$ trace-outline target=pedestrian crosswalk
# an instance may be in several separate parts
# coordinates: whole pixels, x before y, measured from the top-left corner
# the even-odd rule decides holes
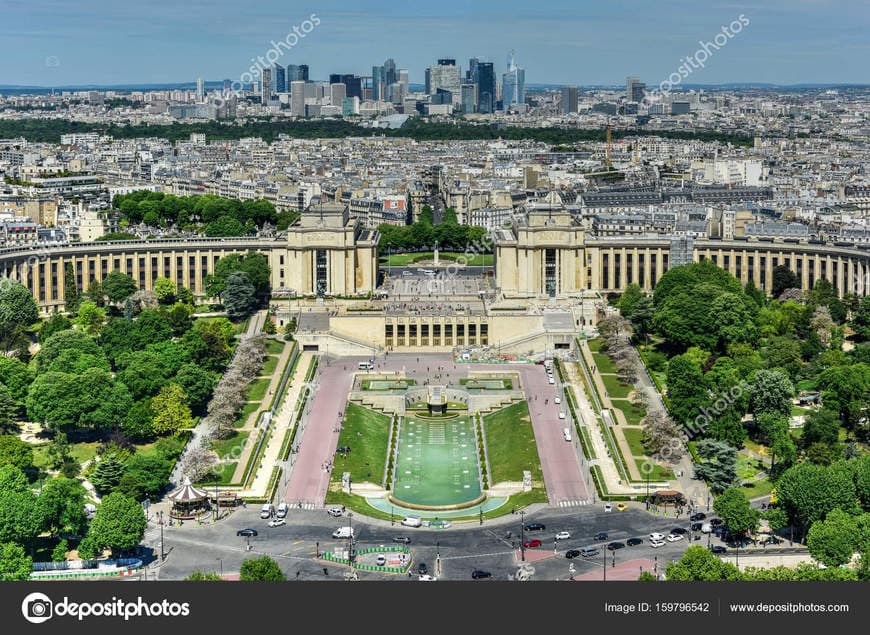
[[[575,499],[573,500],[563,500],[558,502],[557,505],[560,507],[568,507],[583,506],[588,505],[592,503],[592,501],[588,499]]]

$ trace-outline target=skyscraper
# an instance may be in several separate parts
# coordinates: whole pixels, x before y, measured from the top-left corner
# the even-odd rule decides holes
[[[284,67],[276,63],[274,66],[275,80],[275,93],[283,93],[287,92],[286,76]]]
[[[409,73],[407,69],[400,69],[398,72],[398,81],[401,86],[402,96],[403,100],[408,94],[409,90]]]
[[[349,97],[357,97],[362,99],[362,78],[359,77],[352,74],[329,74],[329,84],[336,84],[341,83],[345,85],[346,89],[346,95]]]
[[[223,82],[223,92],[224,94],[228,94],[232,89],[232,80],[230,79],[224,79]]]
[[[293,64],[287,66],[286,77],[286,82],[301,81],[308,81],[309,77],[308,75],[309,71],[308,65],[291,65]]]
[[[462,112],[465,114],[473,113],[477,111],[477,85],[473,83],[463,83],[461,86],[461,104]]]
[[[645,95],[645,84],[637,77],[632,77],[630,76],[626,78],[626,100],[630,102],[642,102]]]
[[[262,105],[266,105],[271,100],[272,88],[271,81],[272,77],[270,68],[263,68],[261,76],[260,97]]]
[[[440,89],[451,92],[453,104],[457,104],[461,103],[461,72],[459,67],[455,63],[455,59],[439,59],[437,65],[428,68],[426,72],[426,90],[429,95],[436,95],[438,90]]]
[[[515,65],[514,54],[512,50],[508,57],[508,70],[503,76],[503,109],[507,111],[510,107],[525,104],[524,86],[525,80],[524,69]]]
[[[290,83],[291,101],[291,115],[295,117],[305,117],[305,94],[306,82],[301,80],[295,80]]]
[[[334,106],[342,106],[342,100],[347,96],[346,91],[346,85],[343,83],[330,83],[330,103]]]
[[[398,76],[395,61],[391,58],[385,61],[382,66],[372,66],[372,99],[375,100],[385,101],[388,97],[387,92],[387,87],[398,81]]]
[[[575,86],[564,86],[561,90],[561,111],[563,114],[574,113],[578,112],[578,88]]]
[[[196,83],[196,100],[201,103],[204,99],[205,93],[204,85],[204,81],[202,77],[198,77]]]
[[[474,67],[477,80],[477,112],[484,113],[491,113],[495,112],[497,99],[496,78],[493,62],[480,62],[476,60],[477,63]]]
[[[466,73],[466,83],[478,84],[477,68],[479,62],[478,58],[469,58],[469,69]]]

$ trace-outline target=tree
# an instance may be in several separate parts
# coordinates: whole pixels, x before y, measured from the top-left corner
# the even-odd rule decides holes
[[[701,408],[705,405],[707,398],[707,392],[702,371],[700,365],[686,355],[679,355],[672,358],[668,364],[667,377],[667,395],[669,403],[669,409],[676,421],[683,423],[693,422],[702,413]]]
[[[80,300],[80,293],[77,284],[74,268],[72,262],[66,262],[64,270],[64,308],[71,314],[76,314]]]
[[[840,422],[837,412],[826,407],[811,411],[805,418],[804,424],[800,440],[801,446],[805,449],[816,443],[822,443],[831,446],[839,444],[839,434]]]
[[[248,233],[246,226],[231,216],[222,216],[207,225],[205,231],[205,235],[211,237],[234,237],[247,235]]]
[[[152,426],[156,434],[172,434],[180,430],[192,427],[193,421],[190,409],[186,402],[186,396],[181,388],[173,383],[163,387],[157,395],[152,399],[151,409],[154,414],[152,421]]]
[[[153,290],[159,303],[164,306],[176,303],[177,286],[171,279],[164,277],[159,277],[154,281]]]
[[[192,320],[191,318],[193,310],[191,306],[177,302],[166,311],[166,317],[176,336],[180,336],[192,327]]]
[[[126,463],[124,473],[115,490],[137,500],[143,500],[146,496],[151,497],[159,495],[168,486],[168,478],[172,468],[172,464],[162,456],[152,452],[139,452],[130,457]]]
[[[21,470],[11,465],[0,465],[0,542],[15,542],[21,544],[26,544],[33,540],[40,532],[41,522],[37,507],[36,497],[30,489],[27,479]]]
[[[797,275],[792,272],[790,268],[783,265],[779,265],[773,269],[772,280],[772,296],[777,299],[786,289],[801,288],[801,284]]]
[[[181,367],[171,381],[182,389],[186,396],[192,412],[199,414],[203,414],[217,382],[215,375],[195,364],[189,363]]]
[[[44,342],[54,334],[63,330],[72,328],[72,322],[64,315],[60,313],[53,313],[47,320],[42,323],[39,330],[39,338],[40,342]]]
[[[87,355],[94,359],[106,361],[106,356],[94,338],[79,330],[63,330],[43,341],[40,351],[35,358],[37,374],[48,371],[55,360],[62,355],[74,351],[82,355]]]
[[[234,272],[227,278],[225,289],[221,296],[222,301],[227,311],[228,317],[233,320],[242,318],[248,316],[256,307],[256,291],[247,273],[241,272]]]
[[[785,374],[777,370],[763,370],[756,372],[750,386],[750,407],[756,418],[765,414],[769,414],[784,418],[790,417],[792,404],[791,400],[794,393],[794,389],[791,382]]]
[[[206,293],[212,297],[221,297],[225,289],[228,277],[234,272],[246,272],[255,288],[258,299],[263,300],[269,294],[271,276],[268,261],[264,255],[251,251],[245,254],[231,254],[220,259],[215,265],[214,273],[206,278]]]
[[[725,523],[730,531],[737,533],[752,532],[757,528],[760,515],[759,510],[753,509],[744,492],[736,487],[731,487],[715,498],[713,507],[715,512]]]
[[[96,335],[100,330],[106,318],[106,314],[104,310],[91,301],[85,301],[80,304],[76,321],[80,328],[91,335]]]
[[[116,428],[131,408],[133,401],[127,388],[123,383],[115,381],[111,374],[101,368],[92,368],[78,375],[51,371],[38,376],[34,382],[27,398],[27,411],[32,420],[42,422],[55,431],[66,428],[87,428],[95,430],[107,430]]]
[[[87,500],[87,492],[82,484],[77,480],[59,477],[48,480],[43,487],[37,499],[37,504],[42,521],[42,528],[54,535],[59,534],[66,534],[79,535],[83,534],[87,526],[87,519],[84,511]]]
[[[845,471],[834,466],[827,467],[804,462],[797,464],[784,472],[777,483],[777,497],[779,505],[785,509],[791,523],[806,529],[816,521],[826,517],[829,512],[835,509],[840,509],[849,512],[856,508],[856,488],[854,479]]]
[[[12,396],[8,388],[0,382],[0,433],[11,432],[17,432],[17,428],[13,422],[19,417],[20,411],[20,407],[18,403]]]
[[[838,508],[830,511],[825,519],[814,522],[810,528],[807,537],[807,546],[810,553],[815,559],[830,567],[838,567],[849,562],[857,548],[856,541],[857,528],[853,517]]]
[[[652,298],[648,296],[643,296],[634,304],[630,320],[635,333],[639,336],[643,336],[645,340],[652,331],[655,312]]]
[[[694,464],[695,476],[708,482],[712,491],[717,492],[722,492],[729,488],[736,481],[736,449],[727,443],[710,439],[703,439],[696,444],[696,450],[701,461]]]
[[[240,570],[240,581],[284,581],[286,579],[277,562],[267,556],[255,558],[250,558],[243,560]]]
[[[843,423],[850,429],[857,432],[864,418],[862,414],[870,404],[870,365],[861,363],[848,366],[840,366],[827,369],[820,374],[817,382],[822,391],[822,402],[829,408],[837,410]],[[863,433],[867,432],[865,422]]]
[[[211,572],[194,571],[185,578],[185,581],[224,581],[217,573]]]
[[[667,565],[665,572],[667,580],[684,582],[705,581],[741,580],[741,573],[735,565],[725,562],[703,547],[694,545],[687,548],[681,559],[677,563],[672,562]]]
[[[115,363],[120,369],[116,377],[127,386],[133,398],[139,400],[156,394],[167,382],[172,372],[163,357],[153,351],[146,350],[122,354]]]
[[[15,466],[23,471],[27,470],[33,467],[33,450],[31,445],[21,440],[16,435],[0,435],[0,464]]]
[[[23,547],[12,542],[5,542],[0,545],[0,581],[19,581],[28,580],[32,571],[32,558],[28,556]]]
[[[138,285],[131,276],[118,270],[114,270],[108,274],[102,282],[102,289],[104,293],[112,303],[118,304],[122,303],[138,290]]]
[[[134,403],[124,420],[122,427],[123,432],[132,439],[138,441],[148,440],[154,437],[154,432],[152,421],[154,414],[151,408],[151,399],[144,399]]]
[[[854,313],[850,324],[855,333],[855,338],[859,341],[866,341],[870,340],[870,294],[862,299],[857,309]]]
[[[145,514],[140,504],[135,500],[119,493],[112,493],[105,497],[98,507],[89,529],[87,536],[92,546],[99,551],[109,549],[114,553],[120,551],[132,549],[139,545],[144,535],[146,524]]]
[[[120,482],[125,470],[123,462],[113,453],[103,456],[96,466],[89,480],[98,492],[103,493],[111,492]]]
[[[616,305],[623,317],[630,319],[638,302],[646,296],[639,285],[633,283],[626,286],[625,290]]]
[[[0,279],[0,337],[5,337],[12,331],[13,327],[22,326],[28,326],[36,321],[38,317],[38,307],[28,288],[16,281],[5,279]]]
[[[98,280],[94,279],[89,284],[85,295],[94,303],[98,306],[101,307],[105,306],[105,295],[102,288],[102,284]]]
[[[52,557],[51,555],[52,562],[63,562],[67,560],[67,554],[69,550],[69,545],[67,539],[63,539],[59,540],[52,551]]]

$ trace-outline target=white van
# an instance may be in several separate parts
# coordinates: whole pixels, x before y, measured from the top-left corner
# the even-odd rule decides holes
[[[267,519],[271,517],[274,512],[274,507],[271,503],[267,503],[262,505],[260,513],[260,519]]]
[[[374,369],[374,365],[370,362],[359,362],[358,367],[359,370],[372,370]]]
[[[573,441],[572,440],[571,432],[569,428],[565,427],[564,429],[563,427],[563,436],[565,440],[565,441],[569,442]]]
[[[276,513],[277,518],[285,518],[289,510],[289,505],[285,502],[281,502],[278,507]]]
[[[422,520],[417,517],[405,517],[401,523],[403,526],[414,527],[418,527],[422,526]]]
[[[337,528],[332,534],[332,537],[338,539],[345,539],[353,537],[353,528],[349,526],[346,526]]]

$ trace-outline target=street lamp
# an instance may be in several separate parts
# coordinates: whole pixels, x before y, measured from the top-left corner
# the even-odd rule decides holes
[[[164,529],[163,512],[161,509],[160,514],[160,556],[161,562],[165,560],[164,541]]]
[[[525,561],[525,557],[524,524],[524,515],[525,511],[521,509],[520,513],[521,517],[521,540],[520,544],[521,552],[521,561]]]

